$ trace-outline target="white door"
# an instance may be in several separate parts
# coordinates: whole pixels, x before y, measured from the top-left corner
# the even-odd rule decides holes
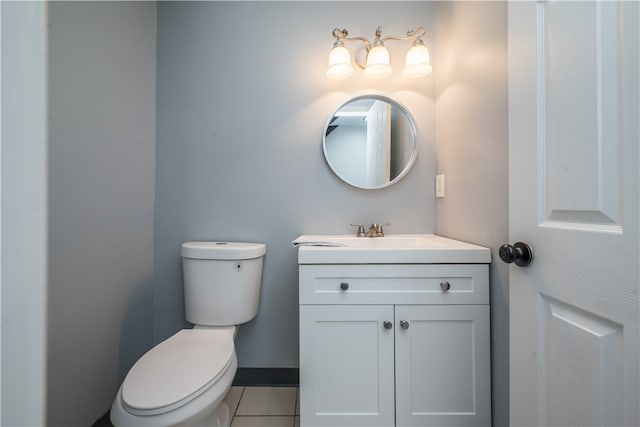
[[[484,305],[397,305],[395,311],[396,363],[396,427],[423,426],[491,426],[491,396],[489,336],[489,305]]]
[[[511,426],[640,426],[639,317],[639,125],[638,28],[640,20],[639,2],[557,2],[509,2],[509,72],[510,240],[529,242],[535,255],[529,267],[510,267],[510,408]]]
[[[388,183],[390,179],[391,141],[391,105],[382,101],[375,101],[369,110],[365,119],[367,124],[367,160],[366,164],[367,174],[367,186],[378,187],[383,186]]]
[[[331,426],[347,426],[388,427],[394,425],[394,353],[393,306],[311,305],[300,305],[300,406],[302,427]]]

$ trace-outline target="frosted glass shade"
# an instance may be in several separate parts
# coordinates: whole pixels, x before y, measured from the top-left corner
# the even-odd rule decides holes
[[[377,78],[383,78],[389,76],[392,72],[390,64],[390,57],[389,52],[386,47],[381,45],[373,48],[368,52],[366,67],[364,73],[366,77]]]
[[[351,62],[351,56],[349,51],[343,46],[334,46],[330,52],[329,57],[329,65],[326,74],[327,77],[333,79],[344,79],[350,77],[355,71],[355,70]]]
[[[405,61],[405,67],[402,76],[408,78],[417,78],[426,76],[432,72],[432,67],[430,63],[429,52],[424,44],[415,44],[408,52]]]

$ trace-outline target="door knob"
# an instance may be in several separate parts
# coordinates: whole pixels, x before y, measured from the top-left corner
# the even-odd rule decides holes
[[[524,267],[528,266],[533,260],[533,252],[530,246],[524,242],[516,242],[514,245],[504,244],[499,248],[499,255],[502,261],[509,263],[515,263],[517,266]]]
[[[404,320],[402,320],[401,322],[400,320],[400,325],[402,329],[408,329],[409,327],[409,322]]]
[[[391,329],[393,325],[392,326],[392,322],[388,321],[384,321],[383,324],[384,328],[387,329]]]

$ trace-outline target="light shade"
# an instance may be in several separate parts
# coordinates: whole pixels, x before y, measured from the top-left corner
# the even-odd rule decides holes
[[[432,72],[432,67],[430,63],[429,52],[424,43],[415,43],[407,53],[405,61],[405,67],[402,76],[408,78],[417,78],[426,76]]]
[[[389,52],[386,47],[382,45],[379,45],[372,48],[368,53],[366,67],[364,73],[366,77],[377,78],[383,78],[389,76],[392,72],[390,64],[390,57]]]
[[[326,74],[327,77],[333,79],[344,79],[350,77],[355,71],[355,70],[351,62],[351,56],[349,51],[343,46],[336,43],[330,52],[329,57],[329,65]]]

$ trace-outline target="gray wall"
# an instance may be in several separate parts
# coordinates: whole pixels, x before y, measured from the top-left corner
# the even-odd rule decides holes
[[[47,159],[46,62],[46,4],[42,2],[0,2],[1,24],[1,91],[2,95],[1,122],[1,239],[2,254],[1,261],[1,383],[0,426],[37,426],[45,424],[46,283],[47,201],[46,163]]]
[[[297,254],[288,242],[301,233],[351,233],[349,222],[391,221],[390,232],[433,232],[493,248],[492,291],[493,408],[495,425],[508,425],[508,270],[497,261],[496,249],[507,237],[506,5],[502,3],[368,3],[330,3],[322,2],[244,3],[158,3],[158,56],[156,65],[156,6],[152,3],[50,3],[48,20],[41,4],[21,19],[36,19],[31,32],[14,40],[29,45],[13,50],[29,68],[2,68],[2,102],[12,102],[12,109],[3,109],[2,153],[2,424],[42,424],[44,359],[44,297],[48,294],[48,425],[88,425],[108,408],[124,373],[144,350],[184,326],[179,244],[186,240],[222,239],[266,242],[268,246],[259,319],[243,326],[237,341],[241,367],[297,367]],[[399,184],[384,190],[363,191],[339,182],[322,159],[322,128],[332,111],[350,97],[367,93],[387,94],[408,107],[417,122],[420,152],[415,168]],[[383,81],[366,81],[360,71],[346,81],[329,81],[323,75],[335,25],[372,38],[376,26],[383,25],[384,34],[403,34],[409,27],[426,26],[435,72],[424,80],[408,81],[398,77],[406,46],[389,42],[395,75]],[[435,154],[438,171],[447,175],[447,198],[434,201]],[[6,16],[10,3],[2,3],[2,64],[7,64],[6,34],[15,15]],[[48,57],[50,131],[44,127],[46,70]],[[23,263],[48,263],[49,277],[42,277],[47,266],[25,271]],[[43,174],[48,139],[49,193]],[[48,253],[33,251],[47,242],[45,219],[49,218]],[[49,23],[49,55],[45,41],[44,21]],[[6,116],[9,112],[23,114],[15,123]],[[7,144],[7,134],[23,145]],[[155,69],[159,75],[155,103]]]
[[[446,175],[446,198],[437,200],[437,234],[486,246],[492,249],[492,263],[490,271],[491,288],[492,364],[492,393],[494,426],[507,426],[509,421],[508,322],[508,268],[498,257],[497,250],[501,244],[508,241],[508,120],[507,75],[507,4],[503,2],[438,2],[436,18],[436,52],[434,63],[437,96],[436,113],[437,171]]]
[[[49,208],[49,243],[47,425],[71,426],[90,425],[109,408],[124,374],[137,358],[151,345],[152,327],[153,218],[154,200],[155,133],[156,4],[151,2],[50,2],[49,7]]]
[[[157,129],[154,306],[154,339],[160,341],[185,326],[179,251],[181,242],[189,240],[230,240],[263,242],[267,244],[260,309],[256,320],[242,326],[236,341],[240,367],[298,367],[298,326],[297,253],[289,242],[302,233],[353,233],[350,222],[392,222],[389,233],[435,232],[434,174],[435,170],[433,77],[408,81],[399,77],[408,45],[389,42],[395,74],[385,81],[367,81],[359,70],[350,80],[330,81],[325,76],[328,54],[334,41],[331,32],[336,25],[372,39],[377,25],[383,25],[383,34],[397,35],[423,24],[430,30],[425,43],[432,48],[435,4],[427,2],[372,2],[363,7],[363,3],[299,2],[214,2],[178,3],[158,3]],[[329,115],[348,98],[365,93],[387,94],[408,108],[417,121],[420,154],[413,170],[398,184],[383,190],[367,191],[354,188],[338,180],[325,163],[321,147],[323,128]]]

